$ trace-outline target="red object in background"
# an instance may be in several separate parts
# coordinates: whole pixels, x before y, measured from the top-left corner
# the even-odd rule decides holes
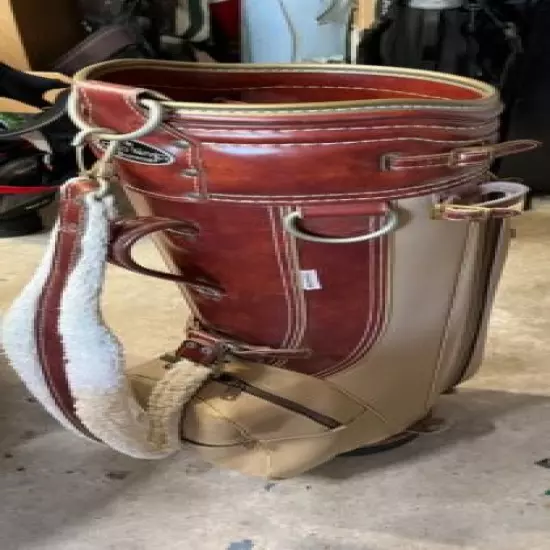
[[[223,33],[226,39],[238,50],[240,50],[240,31],[241,27],[240,18],[240,0],[219,0],[210,4],[210,10],[211,16],[219,30]]]

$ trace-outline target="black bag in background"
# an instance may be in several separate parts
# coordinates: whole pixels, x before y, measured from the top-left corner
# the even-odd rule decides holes
[[[501,121],[501,139],[545,139],[545,133],[550,134],[550,67],[550,39],[544,38],[550,23],[550,2],[541,0],[405,0],[379,0],[380,16],[374,25],[364,33],[359,45],[357,58],[359,63],[423,69],[446,72],[482,80],[498,88],[505,106]],[[550,157],[547,153],[547,147],[542,147],[528,155],[519,155],[495,163],[493,170],[502,176],[519,178],[535,191],[542,189],[545,181],[550,180]],[[550,183],[546,183],[546,189],[550,192]]]
[[[480,79],[502,89],[506,84],[509,73],[521,52],[521,22],[516,7],[504,1],[489,2],[485,0],[394,0],[382,4],[381,14],[374,26],[366,31],[359,45],[358,63],[393,66],[440,71]]]
[[[42,110],[36,114],[24,113],[0,113],[0,238],[27,235],[41,231],[43,227],[40,211],[54,200],[59,185],[68,178],[77,175],[75,154],[71,145],[76,129],[66,114],[67,83],[54,79],[44,78],[22,72],[0,63],[0,97],[11,99]],[[46,101],[43,96],[47,91],[61,89],[53,103]]]
[[[543,145],[523,158],[519,155],[501,160],[497,172],[503,176],[521,178],[525,184],[531,188],[533,194],[550,194],[550,19],[550,1],[540,0],[529,5],[525,15],[526,26],[524,42],[524,53],[517,69],[516,83],[513,100],[509,102],[507,122],[507,139],[538,139]]]
[[[209,60],[224,61],[224,52],[220,45],[214,42],[209,7],[210,0],[78,0],[82,14],[82,24],[88,34],[87,38],[54,63],[51,70],[71,76],[84,67],[107,60],[122,58],[146,58],[188,61],[197,61],[201,53],[206,54]]]

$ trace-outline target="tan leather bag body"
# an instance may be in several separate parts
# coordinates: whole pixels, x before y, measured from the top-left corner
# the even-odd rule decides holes
[[[76,76],[69,111],[81,131],[76,142],[92,144],[99,164],[62,188],[59,220],[40,268],[4,319],[5,351],[24,382],[59,421],[70,429],[132,456],[157,459],[194,447],[208,461],[253,475],[279,479],[295,476],[348,451],[408,438],[446,391],[475,374],[481,362],[492,301],[508,250],[512,218],[520,213],[526,188],[517,183],[493,181],[489,170],[494,159],[536,147],[533,141],[497,142],[501,106],[496,91],[483,83],[444,74],[391,68],[332,65],[210,65],[124,60],[89,67]],[[99,302],[106,261],[178,284],[193,313],[180,347],[160,358],[126,372],[120,343],[101,318]],[[131,246],[147,235],[153,235],[169,270],[161,274],[135,264]],[[127,220],[116,215],[108,187],[120,184],[138,214]]]

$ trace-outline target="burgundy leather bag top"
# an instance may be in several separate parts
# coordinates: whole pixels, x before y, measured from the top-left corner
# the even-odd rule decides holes
[[[516,183],[493,181],[489,168],[495,159],[535,148],[535,141],[496,142],[502,106],[494,89],[484,83],[444,74],[402,69],[337,65],[217,65],[125,60],[96,65],[77,74],[70,104],[73,120],[82,129],[77,142],[91,141],[100,163],[64,187],[59,221],[41,267],[5,319],[6,351],[18,373],[54,416],[69,428],[133,456],[159,458],[189,444],[215,463],[256,475],[279,478],[296,475],[347,451],[382,444],[420,432],[441,394],[475,373],[481,361],[491,303],[509,245],[511,219],[520,213],[526,188]],[[163,357],[125,372],[120,345],[97,311],[106,260],[136,272],[177,283],[193,313],[180,346]],[[154,235],[169,270],[161,274],[137,264],[132,256],[132,246],[145,235]],[[107,188],[118,180],[138,215],[129,220],[116,216]]]

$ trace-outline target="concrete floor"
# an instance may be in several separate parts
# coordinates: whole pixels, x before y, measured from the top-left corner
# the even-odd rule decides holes
[[[300,478],[274,484],[215,469],[186,452],[159,464],[132,460],[82,440],[62,430],[30,397],[6,364],[0,364],[0,496],[0,550],[429,550],[533,550],[550,548],[550,488],[550,470],[534,464],[550,455],[550,245],[550,203],[540,203],[517,222],[518,238],[514,241],[493,317],[486,360],[482,372],[455,395],[443,398],[440,411],[453,422],[450,431],[426,437],[398,450],[372,457],[340,458]],[[177,290],[170,283],[154,282],[112,267],[105,300],[106,317],[130,349],[129,364],[172,348],[180,339],[185,316]],[[24,239],[0,241],[0,310],[5,308],[27,280],[42,252],[44,235]],[[140,250],[141,259],[152,265],[160,262],[150,244]]]

